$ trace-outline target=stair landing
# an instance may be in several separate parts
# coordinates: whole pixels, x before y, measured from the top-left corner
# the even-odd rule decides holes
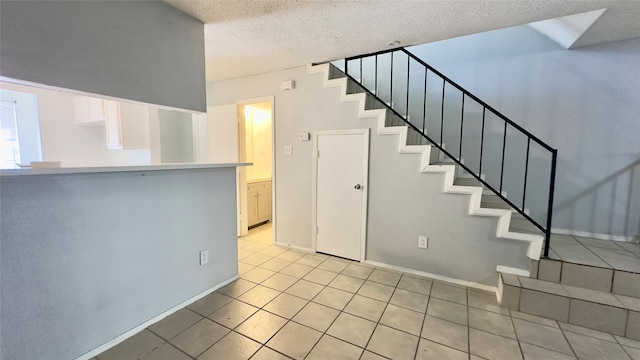
[[[640,244],[610,241],[562,235],[552,235],[550,258],[532,262],[530,278],[501,273],[500,286],[502,293],[502,306],[514,310],[589,328],[612,334],[640,340]]]
[[[561,260],[567,262],[589,266],[605,268],[636,273],[640,273],[640,244],[634,243],[604,240],[574,236],[553,234],[551,238],[551,247],[549,255],[550,259]]]

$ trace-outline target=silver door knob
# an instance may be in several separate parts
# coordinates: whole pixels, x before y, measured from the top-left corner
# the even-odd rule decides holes
[[[361,189],[361,185],[360,184],[356,184],[354,187],[354,189],[358,190]]]

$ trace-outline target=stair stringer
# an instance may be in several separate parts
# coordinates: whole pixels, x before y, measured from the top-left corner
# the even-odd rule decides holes
[[[318,73],[323,73],[323,84],[324,88],[340,87],[340,102],[358,102],[358,118],[373,118],[377,123],[376,130],[379,135],[397,135],[399,139],[398,153],[420,155],[420,162],[419,173],[435,173],[444,174],[443,189],[444,193],[466,195],[470,197],[468,212],[470,216],[478,216],[493,217],[498,219],[496,237],[510,240],[528,242],[527,257],[534,260],[538,260],[541,254],[544,237],[539,235],[521,233],[509,231],[512,210],[504,209],[484,208],[480,206],[483,192],[483,188],[474,186],[466,186],[454,185],[456,165],[434,165],[430,164],[431,145],[406,145],[408,130],[408,126],[385,126],[387,109],[365,109],[366,93],[347,94],[347,77],[329,79],[329,64],[322,64],[318,65],[308,65],[307,70],[309,74]],[[509,272],[508,268],[499,266],[503,272]],[[522,275],[519,271],[517,275]]]

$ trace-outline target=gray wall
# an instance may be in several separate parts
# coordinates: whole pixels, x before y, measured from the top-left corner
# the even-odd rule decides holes
[[[163,2],[149,1],[1,1],[0,6],[0,76],[102,95],[197,111],[206,111],[205,92],[204,24]]]
[[[640,123],[640,39],[565,50],[529,27],[524,26],[483,33],[419,46],[408,49],[558,150],[559,155],[553,227],[581,235],[593,234],[629,240],[640,233]]]
[[[2,344],[0,358],[10,360],[73,359],[105,343],[163,312],[215,286],[237,274],[235,168],[217,169],[3,177],[0,182],[1,209],[0,213],[1,319]],[[199,250],[210,249],[210,263],[199,267]]]
[[[398,136],[381,136],[377,134],[377,123],[374,119],[362,120],[358,118],[358,103],[340,103],[340,88],[322,88],[322,74],[308,75],[305,67],[209,84],[208,91],[208,105],[232,104],[239,100],[275,95],[274,129],[275,133],[276,233],[278,243],[311,248],[312,146],[312,141],[302,142],[298,140],[298,133],[325,129],[371,128],[367,241],[366,259],[488,285],[496,286],[496,264],[528,269],[525,243],[496,239],[496,219],[467,216],[469,196],[444,194],[442,190],[443,175],[419,173],[420,156],[398,154]],[[417,250],[417,235],[430,236],[430,250]],[[279,90],[282,80],[296,80],[296,89],[287,91]],[[285,156],[282,149],[291,144],[294,150],[291,156]]]
[[[161,155],[161,163],[183,163],[194,162],[194,140],[192,114],[183,112],[162,109],[158,109]]]

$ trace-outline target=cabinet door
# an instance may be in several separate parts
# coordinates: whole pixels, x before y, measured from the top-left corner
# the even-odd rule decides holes
[[[258,217],[260,222],[267,221],[271,219],[272,206],[272,202],[271,189],[265,184],[265,188],[261,190],[258,194]]]
[[[106,129],[107,149],[123,149],[122,142],[122,136],[119,104],[114,101],[104,100],[107,117],[106,115]]]
[[[104,125],[107,115],[104,101],[101,99],[84,96],[74,96],[73,100],[74,108],[74,120],[77,125],[86,125],[99,126]]]
[[[256,225],[259,221],[258,214],[258,196],[257,192],[248,192],[247,197],[247,208],[248,226]]]

